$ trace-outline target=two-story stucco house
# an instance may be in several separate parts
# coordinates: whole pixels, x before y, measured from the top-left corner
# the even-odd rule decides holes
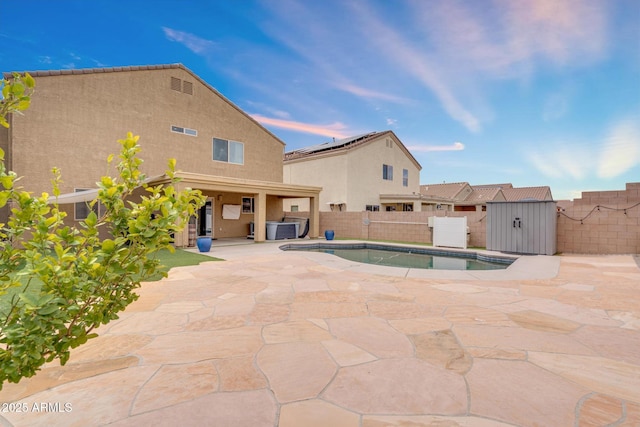
[[[197,233],[218,238],[248,236],[251,223],[255,224],[255,241],[265,240],[265,224],[267,220],[280,220],[283,215],[283,200],[289,197],[306,200],[311,206],[309,237],[318,236],[318,201],[320,188],[283,183],[283,142],[182,64],[31,72],[37,83],[31,106],[23,115],[12,114],[9,129],[0,128],[0,147],[5,151],[7,168],[22,176],[21,186],[37,194],[51,191],[51,169],[58,166],[62,171],[61,193],[74,193],[94,189],[101,176],[109,172],[106,161],[109,154],[119,152],[120,147],[116,141],[126,136],[129,131],[140,137],[142,168],[147,177],[160,176],[165,172],[168,158],[175,158],[183,180],[179,185],[202,190],[209,200],[194,223]],[[78,201],[66,206],[69,221],[82,220],[88,213],[86,202]],[[189,243],[186,231],[175,240],[177,246],[185,246]],[[7,212],[6,208],[0,214],[0,222],[7,218]]]
[[[320,194],[320,211],[361,211],[365,210],[378,211],[417,211],[421,210],[420,193],[420,175],[421,166],[396,135],[391,131],[369,133],[288,152],[284,156],[284,182],[318,186],[324,188]],[[309,207],[306,201],[289,199],[285,201],[284,211],[307,211]]]

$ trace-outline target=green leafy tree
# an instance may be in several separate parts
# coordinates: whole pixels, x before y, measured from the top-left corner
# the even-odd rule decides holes
[[[64,224],[65,213],[54,200],[60,195],[61,173],[54,167],[52,183],[53,197],[45,193],[37,197],[16,186],[17,174],[5,169],[4,156],[0,149],[0,208],[9,205],[10,213],[6,224],[0,224],[0,299],[9,297],[8,289],[15,287],[19,289],[9,299],[9,308],[0,313],[0,389],[5,381],[17,382],[36,373],[44,363],[58,359],[63,366],[70,358],[70,350],[97,336],[93,329],[118,318],[118,314],[139,296],[134,292],[145,279],[157,272],[160,266],[152,254],[162,249],[173,251],[172,235],[182,230],[187,221],[205,201],[200,192],[189,189],[178,192],[173,185],[180,180],[175,175],[175,160],[169,160],[167,173],[168,184],[152,186],[146,183],[146,177],[141,171],[140,147],[137,136],[130,134],[119,142],[121,146],[116,178],[105,176],[97,184],[99,189],[97,199],[92,202],[92,208],[100,202],[102,214],[99,218],[94,209],[76,228]],[[36,82],[27,74],[4,80],[0,105],[0,124],[8,127],[7,114],[26,110]],[[100,239],[100,230],[108,230],[110,238]],[[141,188],[145,195],[135,195]]]
[[[18,73],[13,73],[12,80],[4,79],[1,81],[2,91],[2,98],[0,101],[0,123],[3,127],[8,128],[9,124],[5,117],[11,112],[18,113],[25,110],[30,106],[31,96],[33,94],[35,86],[35,81],[32,76],[27,72],[23,77]]]

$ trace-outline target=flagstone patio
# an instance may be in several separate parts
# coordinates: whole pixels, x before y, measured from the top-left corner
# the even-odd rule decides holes
[[[242,246],[216,247],[210,254],[227,260],[173,269],[167,279],[142,285],[138,299],[118,319],[98,330],[100,336],[74,351],[66,367],[50,364],[34,377],[15,384],[5,384],[0,394],[0,426],[205,426],[343,426],[347,427],[420,426],[640,426],[640,269],[632,256],[584,256],[526,257],[506,273],[471,275],[371,267],[345,261],[325,254],[279,251],[277,242]]]

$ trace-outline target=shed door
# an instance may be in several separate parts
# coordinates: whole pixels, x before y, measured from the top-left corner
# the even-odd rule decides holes
[[[508,249],[509,252],[522,253],[524,245],[523,220],[523,208],[522,204],[513,204],[509,210],[510,213],[508,227],[511,227],[510,249]]]
[[[514,252],[525,254],[536,254],[545,253],[544,248],[540,246],[545,237],[538,234],[544,234],[545,224],[543,213],[544,204],[536,203],[515,203],[512,215],[513,218],[511,224],[513,231],[515,243],[515,248]]]

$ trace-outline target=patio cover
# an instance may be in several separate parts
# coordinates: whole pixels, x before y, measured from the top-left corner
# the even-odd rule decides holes
[[[282,198],[310,198],[309,234],[310,238],[317,238],[319,233],[319,194],[322,188],[318,187],[285,184],[277,182],[259,181],[183,172],[177,172],[175,176],[181,179],[175,186],[178,191],[188,188],[209,191],[249,194],[254,195],[256,203],[254,217],[254,221],[256,225],[254,241],[258,242],[266,240],[266,204],[267,196],[276,196]],[[68,204],[91,201],[97,198],[98,188],[84,191],[64,194],[57,197],[53,196],[49,198],[49,203]],[[164,175],[147,178],[144,182],[152,185],[165,184],[170,182],[169,176]],[[186,235],[187,231],[183,231],[184,236],[176,236],[176,246],[184,246],[188,239]]]
[[[95,188],[91,189],[69,193],[62,194],[58,197],[54,196],[50,196],[48,199],[48,203],[53,204],[53,203],[62,204],[71,204],[83,202],[90,202],[96,199],[98,195],[99,189]],[[166,176],[164,175],[157,175],[159,176],[150,177],[144,180],[144,183],[149,183],[158,180]]]

